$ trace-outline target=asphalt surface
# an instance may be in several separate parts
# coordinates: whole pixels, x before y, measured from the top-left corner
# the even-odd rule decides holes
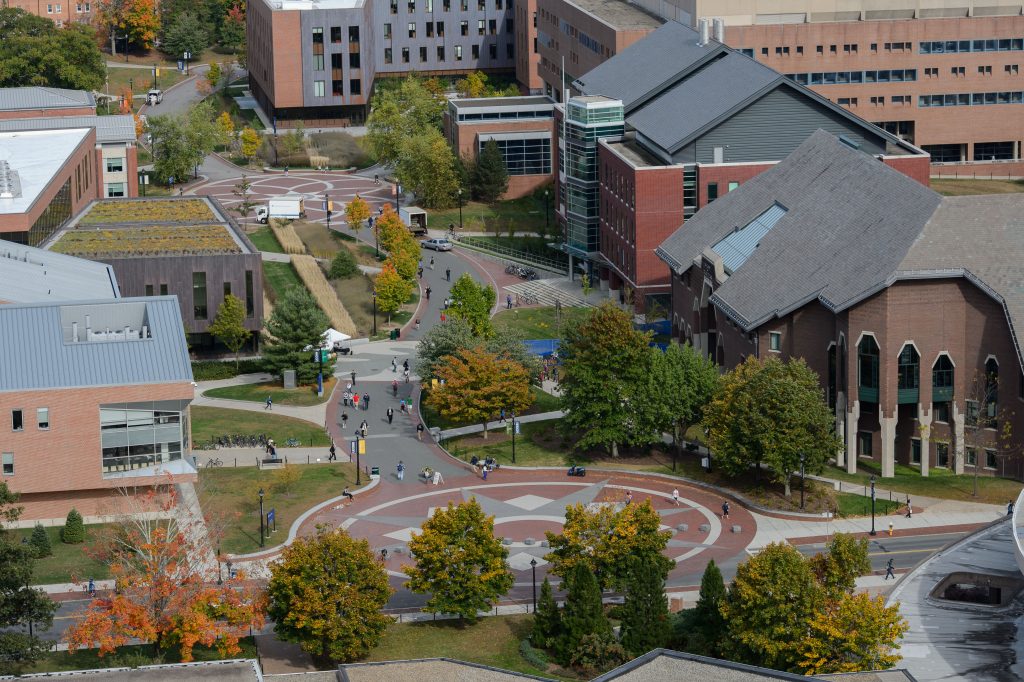
[[[895,569],[900,572],[904,572],[948,545],[967,535],[969,533],[940,533],[924,535],[898,536],[889,537],[886,533],[879,532],[877,536],[869,541],[869,557],[873,571],[885,571],[889,559],[893,560]],[[804,555],[809,556],[822,552],[826,546],[823,542],[814,544],[798,545],[797,549]]]

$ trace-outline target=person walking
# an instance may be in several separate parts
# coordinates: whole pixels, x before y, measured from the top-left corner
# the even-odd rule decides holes
[[[409,370],[410,366],[408,359],[406,358],[403,362],[403,369],[405,370]]]
[[[266,399],[265,408],[265,410],[271,410],[272,412],[272,399],[269,395]]]
[[[351,382],[350,383],[353,388],[356,384],[356,371],[352,370],[350,373]]]
[[[421,421],[421,423],[417,424],[416,430],[417,434],[417,439],[421,441],[422,439],[422,435],[424,430],[424,426]]]
[[[626,503],[627,505],[631,504],[633,500],[633,496],[632,492],[628,490],[626,494]]]
[[[368,425],[366,421],[364,420],[362,424],[361,429],[362,436],[365,440],[368,434]]]
[[[389,407],[386,412],[387,418],[389,425],[391,425],[393,421],[394,413],[393,408]]]
[[[341,429],[344,431],[347,425],[348,417],[347,413],[343,412],[341,416]]]
[[[428,286],[425,291],[425,296],[427,301],[429,301],[432,290],[431,287]]]
[[[361,402],[364,410],[368,410],[369,406],[369,400],[370,398],[368,394],[364,392]]]
[[[327,461],[332,462],[336,460],[336,447],[333,441],[332,442],[329,451],[329,457]]]
[[[678,506],[680,505],[679,493],[678,488],[674,488],[672,492],[672,499],[675,505]]]
[[[397,358],[393,356],[391,363],[392,368],[392,372],[395,373],[397,372]]]
[[[912,518],[912,508],[911,501],[909,495],[907,495],[906,504],[907,510],[906,514],[906,518]]]
[[[386,562],[388,557],[388,552],[387,548],[381,548],[380,553],[380,558],[382,563]]]
[[[93,578],[89,578],[87,590],[90,597],[96,597],[96,592],[95,583]]]
[[[397,379],[393,379],[392,384],[392,389],[394,398],[395,397],[397,397],[398,391],[398,381]]]
[[[353,394],[351,399],[352,403],[352,407],[358,410],[360,401],[360,396],[357,392]]]
[[[422,279],[423,273],[423,268],[422,266],[418,268],[417,274],[418,278]]]
[[[404,379],[406,384],[410,383],[410,371],[407,367],[403,372],[404,376]]]
[[[400,460],[396,468],[397,478],[400,481],[404,480],[404,476],[405,468],[404,461]]]
[[[447,267],[446,272],[446,281],[449,282],[451,281],[451,269]]]
[[[507,308],[507,309],[511,310],[513,306],[511,294],[507,294],[506,298]]]
[[[885,579],[886,581],[890,578],[896,579],[894,572],[894,561],[891,557],[888,561],[886,568],[886,572]]]
[[[723,501],[722,507],[723,519],[727,520],[731,517],[729,516],[730,510],[730,506],[728,501]]]
[[[435,266],[435,259],[432,255],[429,264],[430,270],[434,270]]]
[[[1007,514],[1008,516],[1012,516],[1014,509],[1014,502],[1011,500],[1007,505]]]

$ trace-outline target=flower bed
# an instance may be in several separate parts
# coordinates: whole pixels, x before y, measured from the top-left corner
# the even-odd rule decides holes
[[[206,223],[217,219],[206,202],[200,199],[159,199],[135,201],[114,200],[97,202],[80,220],[80,224],[84,225],[151,222]]]
[[[165,255],[241,253],[241,249],[223,225],[170,226],[165,225],[101,230],[75,230],[67,232],[52,246],[53,251],[87,258]]]

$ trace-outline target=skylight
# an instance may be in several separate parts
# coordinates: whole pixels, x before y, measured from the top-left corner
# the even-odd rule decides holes
[[[780,218],[786,214],[787,209],[776,202],[769,208],[745,226],[737,229],[712,247],[715,252],[722,258],[724,267],[727,274],[731,274],[744,264],[757,248],[762,238],[773,228]]]

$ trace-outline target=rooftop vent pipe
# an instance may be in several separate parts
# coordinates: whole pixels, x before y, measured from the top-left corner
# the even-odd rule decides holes
[[[715,18],[713,21],[713,36],[716,41],[723,44],[725,43],[725,29],[724,20],[721,18]]]
[[[698,23],[699,37],[698,45],[703,46],[708,44],[709,40],[709,23],[707,18],[701,18]]]

